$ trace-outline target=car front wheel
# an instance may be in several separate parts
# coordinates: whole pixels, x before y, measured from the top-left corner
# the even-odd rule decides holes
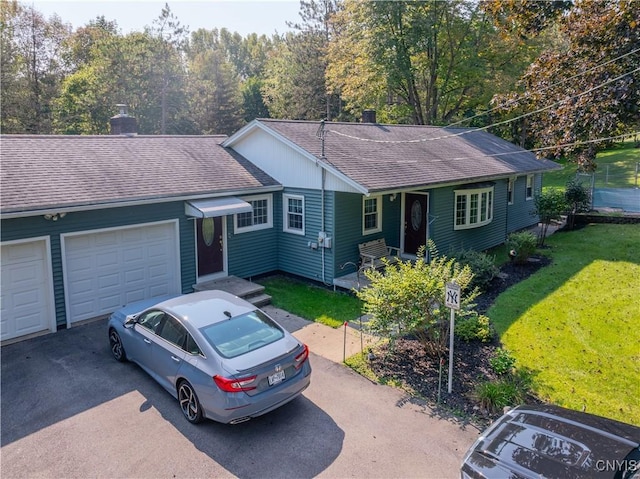
[[[187,420],[191,423],[196,424],[202,422],[203,416],[199,401],[193,388],[187,381],[182,381],[178,387],[178,398],[182,412]]]
[[[111,329],[109,332],[109,336],[110,348],[113,356],[117,361],[122,362],[126,361],[126,355],[121,339],[119,335],[115,329]]]

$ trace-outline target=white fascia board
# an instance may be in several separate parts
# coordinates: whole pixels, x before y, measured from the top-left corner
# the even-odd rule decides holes
[[[233,149],[233,145],[240,141],[251,132],[258,128],[299,153],[300,155],[324,169],[366,196],[369,196],[369,190],[338,170],[314,156],[307,151],[272,129],[262,123],[258,120],[254,120],[222,143],[222,147],[229,147]],[[251,161],[248,157],[246,160]]]

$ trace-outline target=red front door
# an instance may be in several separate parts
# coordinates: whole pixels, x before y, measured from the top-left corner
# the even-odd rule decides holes
[[[427,240],[428,204],[428,196],[424,194],[415,194],[407,193],[405,196],[405,216],[404,239],[404,252],[411,254],[416,254],[420,246],[426,245]]]
[[[214,218],[204,218],[196,220],[197,255],[198,277],[206,276],[222,272],[224,270],[223,249],[223,240],[222,217],[216,217]]]

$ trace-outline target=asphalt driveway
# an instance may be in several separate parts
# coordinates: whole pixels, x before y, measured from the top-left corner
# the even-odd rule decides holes
[[[398,390],[372,383],[340,364],[312,353],[312,383],[302,397],[261,418],[233,426],[209,422],[194,427],[184,419],[176,401],[136,365],[118,363],[111,358],[106,335],[106,321],[98,321],[53,334],[1,347],[1,474],[3,478],[62,477],[68,478],[161,477],[181,478],[212,477],[271,478],[342,477],[415,477],[432,478],[459,477],[458,468],[463,455],[478,435],[477,429],[434,416],[431,410],[410,400]]]

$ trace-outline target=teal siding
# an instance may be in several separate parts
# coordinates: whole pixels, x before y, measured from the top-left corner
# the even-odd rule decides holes
[[[227,236],[228,274],[244,278],[250,278],[257,275],[271,272],[278,269],[278,236],[275,222],[271,228],[249,232],[239,233],[234,233],[234,216],[227,216]],[[279,203],[276,199],[277,195],[274,195],[273,208],[273,216],[279,215],[280,211],[278,207]]]
[[[507,200],[507,184],[506,180],[495,181],[494,192],[494,198],[493,221],[487,225],[481,227],[463,230],[454,230],[454,217],[455,191],[459,186],[448,187],[431,190],[429,199],[430,215],[432,222],[430,226],[430,237],[434,242],[440,254],[446,255],[462,249],[472,249],[481,251],[503,243],[506,238],[506,212],[505,207]]]
[[[389,199],[389,195],[382,195],[382,232],[368,235],[362,235],[362,209],[363,195],[357,194],[335,192],[335,199],[336,208],[335,215],[335,235],[334,248],[336,277],[339,277],[354,271],[355,267],[346,263],[352,262],[357,265],[359,261],[358,244],[384,237],[389,246],[400,246],[401,205],[400,196],[392,203]]]
[[[324,281],[331,284],[334,273],[334,248],[322,248],[312,249],[308,243],[318,243],[318,235],[322,228],[321,199],[321,192],[318,190],[287,188],[278,197],[274,214],[274,226],[278,232],[278,269],[282,271],[318,281]],[[283,221],[284,211],[283,198],[284,194],[304,196],[304,222],[305,232],[304,236],[283,231]],[[325,196],[325,233],[335,241],[335,233],[333,229],[334,193],[326,191]]]
[[[514,186],[514,199],[513,204],[507,206],[507,233],[517,231],[535,225],[538,221],[538,217],[532,213],[535,211],[535,203],[533,199],[529,200],[526,199],[526,176],[520,176],[516,178]],[[534,177],[534,197],[540,194],[542,186],[542,175],[539,174]]]
[[[53,283],[56,315],[56,323],[60,326],[66,324],[66,312],[65,307],[60,234],[84,231],[163,221],[179,218],[179,233],[182,291],[186,293],[192,291],[192,286],[195,282],[195,251],[193,229],[193,224],[184,214],[184,202],[173,202],[163,204],[109,209],[70,213],[56,222],[47,220],[40,216],[12,219],[2,219],[1,224],[1,241],[9,241],[49,235],[51,246]]]

